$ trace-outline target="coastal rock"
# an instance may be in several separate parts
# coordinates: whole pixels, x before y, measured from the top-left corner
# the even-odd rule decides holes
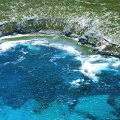
[[[0,26],[0,36],[5,36],[15,34],[13,33],[20,34],[35,33],[40,31],[41,30],[45,30],[47,29],[46,25],[47,21],[47,19],[43,18],[39,19],[29,18],[28,20],[28,17],[25,21],[21,22],[9,22],[1,23]]]
[[[5,22],[7,23],[2,23],[0,26],[0,36],[12,35],[12,34],[17,32],[17,22]]]
[[[99,51],[95,52],[101,55],[112,56],[113,56],[117,58],[120,58],[120,54],[116,52],[106,51],[101,51],[97,50]]]
[[[51,30],[40,30],[39,33],[42,34],[51,34],[60,35],[63,34],[59,31]]]
[[[78,39],[78,43],[79,42],[83,44],[88,43],[88,37],[84,36],[80,36]]]
[[[42,28],[42,30],[46,29],[46,23],[47,19],[42,18],[40,19],[28,19],[19,24],[18,31],[18,33],[24,34],[31,33],[39,32]]]
[[[97,38],[91,38],[88,36],[80,36],[82,37],[78,37],[78,43],[80,43],[86,46],[89,46],[92,50],[98,54],[106,56],[112,56],[118,58],[120,58],[120,49],[119,45],[112,43],[111,43],[105,39],[98,40]]]
[[[64,30],[62,33],[67,37],[71,37],[72,33],[72,32],[68,30]]]

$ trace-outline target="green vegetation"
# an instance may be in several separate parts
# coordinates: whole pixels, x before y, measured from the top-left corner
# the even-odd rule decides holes
[[[65,29],[69,29],[77,33],[82,34],[87,31],[92,30],[94,29],[99,31],[102,35],[106,36],[111,39],[115,42],[120,43],[119,39],[120,37],[120,0],[71,0],[33,0],[35,1],[29,0],[0,0],[0,20],[1,22],[8,21],[22,21],[27,18],[29,17],[38,18],[45,18],[49,19],[48,28],[51,29],[56,29],[56,28],[61,30]]]

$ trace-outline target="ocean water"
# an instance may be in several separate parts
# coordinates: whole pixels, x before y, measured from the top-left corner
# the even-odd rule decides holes
[[[81,54],[81,49],[77,50],[75,46],[71,42],[64,39],[64,43],[54,42],[64,38],[56,37],[48,37],[34,38],[30,37],[25,40],[21,37],[22,40],[11,41],[7,41],[0,44],[0,120],[22,120],[20,119],[29,120],[120,120],[120,111],[119,113],[120,105],[120,60],[115,58],[106,58],[98,55],[94,55]]]

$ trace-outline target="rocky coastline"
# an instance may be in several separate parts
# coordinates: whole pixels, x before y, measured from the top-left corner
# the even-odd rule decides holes
[[[115,44],[107,40],[106,38],[102,37],[97,37],[93,35],[82,34],[84,35],[75,34],[74,31],[70,30],[65,30],[59,26],[59,23],[57,28],[53,28],[52,30],[49,28],[48,23],[51,21],[47,20],[49,19],[43,18],[38,19],[30,18],[20,22],[8,22],[0,23],[0,37],[11,35],[22,34],[31,34],[35,33],[42,34],[50,34],[63,35],[67,37],[74,38],[77,40],[77,44],[81,44],[87,46],[89,46],[91,50],[98,54],[106,56],[110,56],[118,58],[120,58],[120,45]]]

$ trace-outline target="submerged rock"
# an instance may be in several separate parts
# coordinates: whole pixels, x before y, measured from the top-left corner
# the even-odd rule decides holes
[[[42,109],[46,109],[50,106],[49,105],[48,103],[41,103],[43,104],[39,104],[39,106],[33,109],[32,112],[36,114],[36,113],[40,113],[44,110]]]
[[[79,100],[74,99],[70,101],[69,100],[68,105],[71,110],[73,110],[76,105],[77,105],[78,101]]]
[[[83,112],[78,110],[76,112],[77,114],[85,116],[86,119],[91,120],[97,120],[97,117],[87,112]]]
[[[120,119],[120,95],[110,95],[107,101],[109,105],[113,107],[115,111],[112,111],[112,113],[116,116],[117,116],[118,119]]]

